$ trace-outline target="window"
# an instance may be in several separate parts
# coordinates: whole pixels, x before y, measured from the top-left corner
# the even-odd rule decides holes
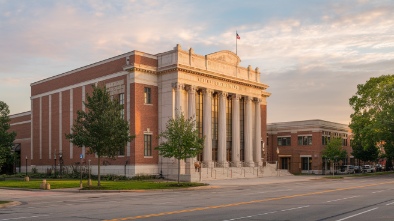
[[[312,136],[298,136],[298,145],[312,145]]]
[[[227,133],[226,140],[226,152],[227,158],[226,156],[227,161],[231,162],[232,160],[232,101],[231,97],[227,97],[226,103],[227,101],[226,108],[226,135]]]
[[[218,145],[218,107],[219,97],[217,93],[214,93],[212,96],[211,110],[212,134],[212,159],[213,161],[217,161]]]
[[[279,137],[277,138],[278,144],[278,146],[291,146],[291,137]]]
[[[347,142],[348,143],[346,138],[343,138],[342,146],[343,144],[343,146],[347,146]]]
[[[151,88],[145,87],[144,90],[144,103],[147,104],[151,104]]]
[[[330,136],[322,136],[322,145],[327,145],[330,141]]]
[[[240,135],[240,161],[244,161],[245,137],[244,128],[245,124],[244,126],[245,121],[244,117],[245,111],[245,101],[243,97],[240,100]]]
[[[152,156],[152,135],[148,134],[145,134],[144,137],[144,156]]]
[[[124,156],[125,154],[125,147],[121,147],[119,150],[118,156],[119,155],[120,156]]]
[[[301,158],[302,164],[302,170],[311,170],[312,158],[310,157],[303,157]]]
[[[124,93],[120,93],[119,96],[119,104],[122,105],[121,116],[121,118],[124,118]]]

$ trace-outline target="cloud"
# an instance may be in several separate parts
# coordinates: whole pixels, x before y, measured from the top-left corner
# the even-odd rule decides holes
[[[250,65],[261,68],[263,82],[270,85],[269,91],[273,93],[268,102],[269,106],[268,121],[273,122],[278,121],[308,119],[312,117],[341,122],[348,122],[350,110],[346,100],[355,92],[357,84],[364,83],[370,77],[394,72],[394,4],[389,1],[345,1],[335,2],[327,1],[298,3],[278,1],[273,2],[257,1],[246,1],[241,4],[237,1],[200,1],[196,2],[178,1],[93,1],[58,1],[18,2],[0,1],[0,59],[4,65],[0,65],[0,79],[17,85],[42,79],[133,50],[137,50],[154,54],[170,50],[179,42],[185,50],[192,46],[198,54],[207,54],[220,50],[235,50],[235,29],[242,36],[238,43],[238,54],[242,60],[241,65],[245,66]],[[6,94],[4,87],[0,87],[0,94]],[[27,104],[30,94],[25,94]]]

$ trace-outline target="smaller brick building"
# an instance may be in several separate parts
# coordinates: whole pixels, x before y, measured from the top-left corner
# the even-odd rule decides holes
[[[330,172],[330,165],[327,160],[322,157],[322,152],[326,145],[328,140],[334,137],[341,137],[343,141],[343,146],[347,153],[347,158],[339,160],[339,163],[344,164],[350,164],[354,165],[354,158],[352,155],[352,150],[350,143],[351,133],[348,125],[321,120],[307,120],[303,121],[300,121],[273,123],[267,125],[267,162],[274,162],[278,161],[278,165],[279,169],[285,169],[294,174],[304,173],[325,174]]]

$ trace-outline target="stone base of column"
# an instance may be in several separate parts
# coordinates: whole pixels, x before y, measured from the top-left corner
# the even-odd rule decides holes
[[[202,167],[207,168],[213,168],[214,166],[214,162],[210,161],[207,161],[203,162],[203,163]]]
[[[242,165],[240,161],[236,162],[231,162],[231,167],[242,167]]]
[[[253,162],[244,162],[243,165],[245,167],[254,167],[255,165],[255,163]]]
[[[258,166],[262,166],[263,164],[261,161],[259,162],[255,162],[255,165]]]
[[[218,162],[221,167],[225,167],[225,168],[229,167],[229,163],[226,161],[222,162]]]

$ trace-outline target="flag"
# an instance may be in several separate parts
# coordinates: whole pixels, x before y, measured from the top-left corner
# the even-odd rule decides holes
[[[236,38],[239,39],[240,39],[240,35],[239,37],[238,33],[236,33]]]

